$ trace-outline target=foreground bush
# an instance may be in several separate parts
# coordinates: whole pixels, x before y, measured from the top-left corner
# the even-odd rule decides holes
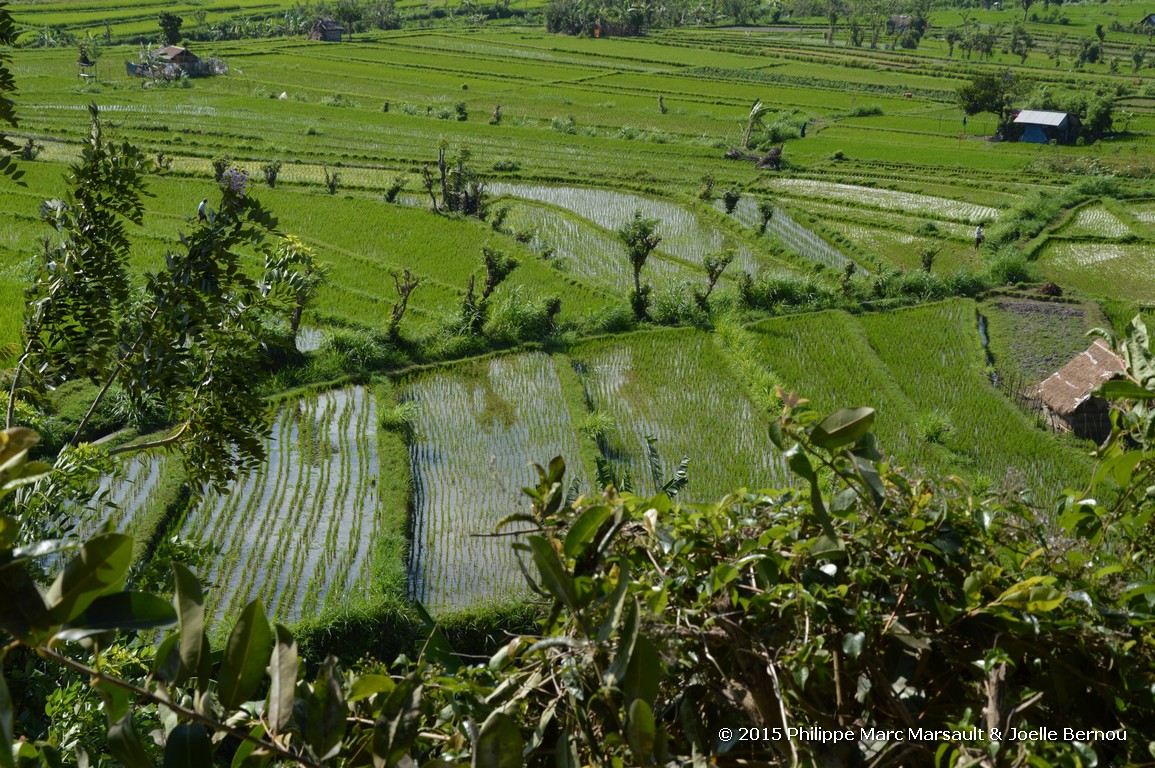
[[[89,539],[44,594],[34,583],[35,563],[75,545],[46,541],[17,548],[17,518],[0,517],[0,615],[8,687],[0,688],[0,765],[54,763],[66,752],[58,730],[44,721],[36,687],[88,678],[103,706],[51,706],[68,715],[72,735],[106,731],[107,745],[88,744],[94,763],[104,751],[126,766],[194,765],[231,760],[232,765],[672,765],[734,762],[902,765],[1084,765],[1141,762],[1149,753],[1148,734],[1155,733],[1152,545],[1155,365],[1145,329],[1136,322],[1122,348],[1130,373],[1102,390],[1118,400],[1115,435],[1101,450],[1095,481],[1116,483],[1124,493],[1098,488],[1110,505],[1071,492],[1052,521],[1012,500],[975,498],[958,479],[913,479],[882,461],[872,434],[873,409],[846,409],[822,418],[794,394],[786,397],[769,435],[801,482],[799,489],[735,493],[713,504],[674,504],[664,494],[646,498],[613,490],[566,502],[565,465],[559,457],[540,471],[528,512],[511,515],[502,526],[526,533],[517,542],[545,617],[538,634],[513,636],[487,663],[466,665],[433,624],[423,645],[388,668],[366,661],[345,669],[332,657],[305,674],[291,632],[268,622],[259,599],[244,609],[219,656],[207,644],[202,586],[186,566],[175,564],[173,602],[124,588],[133,546],[128,536],[105,531]],[[5,431],[0,451],[5,494],[39,481],[48,468],[25,461],[35,435],[18,429]],[[139,631],[176,626],[154,643]],[[8,496],[5,507],[18,514],[22,499]],[[94,695],[70,686],[74,700]]]

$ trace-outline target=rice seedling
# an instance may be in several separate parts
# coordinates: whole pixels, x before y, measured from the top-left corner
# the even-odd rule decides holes
[[[1079,210],[1067,225],[1063,227],[1061,233],[1063,237],[1080,238],[1119,239],[1133,234],[1125,222],[1102,206],[1088,206]]]
[[[369,589],[370,552],[377,521],[377,480],[379,473],[375,399],[362,386],[315,394],[284,406],[276,418],[266,461],[255,473],[239,480],[229,494],[208,493],[186,516],[180,531],[185,535],[218,545],[220,552],[207,577],[215,587],[210,593],[207,607],[215,616],[231,616],[253,598],[259,596],[276,616],[285,621],[319,613]]]
[[[558,454],[568,459],[570,478],[581,477],[578,443],[568,410],[560,402],[560,384],[553,358],[546,354],[532,353],[477,362],[420,377],[399,388],[402,400],[416,407],[415,436],[410,445],[413,486],[412,552],[409,569],[410,595],[435,610],[463,607],[482,600],[521,594],[526,586],[507,537],[489,537],[499,520],[527,507],[520,488],[537,480],[528,463],[546,463]]]
[[[926,195],[921,195],[905,192],[806,179],[776,179],[770,185],[774,190],[802,197],[814,197],[848,201],[860,205],[890,210],[931,214],[953,220],[974,223],[993,220],[999,213],[997,208]]]
[[[650,476],[646,436],[658,438],[656,445],[667,466],[667,477],[683,457],[689,457],[689,482],[681,497],[696,501],[715,500],[741,486],[753,489],[780,486],[786,478],[782,460],[766,436],[766,418],[755,409],[736,380],[727,374],[728,362],[710,333],[689,330],[632,335],[620,341],[593,342],[571,352],[575,368],[583,380],[586,400],[602,422],[608,415],[616,428],[602,431],[599,441],[604,456],[617,466],[619,476],[628,468],[639,492],[654,492]]]
[[[1044,276],[1063,286],[1076,288],[1091,295],[1148,302],[1155,293],[1155,251],[1149,243],[1122,244],[1063,241],[1053,241],[1045,247],[1039,260],[1040,270]]]

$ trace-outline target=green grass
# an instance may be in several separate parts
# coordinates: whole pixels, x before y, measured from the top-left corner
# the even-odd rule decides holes
[[[609,414],[615,426],[601,443],[602,452],[616,466],[619,476],[628,468],[640,493],[653,493],[645,437],[655,436],[667,480],[683,457],[689,457],[689,483],[681,495],[693,501],[714,500],[739,487],[756,488],[779,487],[786,477],[781,461],[766,437],[766,422],[728,370],[728,362],[712,335],[695,329],[632,334],[622,338],[594,341],[571,350],[571,357],[584,386],[585,400],[591,409]]]
[[[1084,454],[1034,426],[1033,422],[996,391],[984,370],[973,300],[953,300],[929,306],[863,316],[860,321],[872,346],[904,393],[920,411],[947,414],[955,428],[946,444],[952,453],[951,463],[971,476],[998,487],[1030,488],[1037,502],[1045,507],[1066,488],[1083,486],[1089,478],[1090,463]]]
[[[1041,430],[993,387],[984,368],[973,301],[955,300],[918,308],[852,317],[839,311],[768,320],[754,326],[764,361],[786,387],[811,400],[822,413],[843,407],[870,405],[878,410],[877,430],[884,451],[904,465],[927,471],[948,471],[962,474],[980,487],[1028,489],[1044,507],[1067,486],[1081,486],[1089,479],[1090,462],[1069,443]],[[930,435],[929,425],[944,423],[949,426]]]

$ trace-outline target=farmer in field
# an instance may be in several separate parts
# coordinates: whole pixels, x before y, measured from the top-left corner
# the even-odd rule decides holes
[[[199,204],[197,210],[198,217],[198,221],[204,222],[207,218],[207,208],[208,198],[204,198]]]
[[[974,235],[974,245],[976,252],[985,239],[985,235],[982,222],[976,228]]]

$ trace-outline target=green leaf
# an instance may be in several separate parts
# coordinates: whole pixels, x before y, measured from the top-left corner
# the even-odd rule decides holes
[[[276,624],[275,629],[276,638],[269,665],[271,680],[268,701],[267,719],[274,734],[281,734],[288,728],[293,711],[298,669],[298,656],[297,645],[290,631],[281,624]]]
[[[57,634],[56,638],[65,641],[77,641],[108,630],[146,630],[173,626],[177,620],[177,615],[167,601],[147,593],[124,591],[96,598],[84,611]]]
[[[620,625],[630,582],[629,562],[624,560],[619,564],[618,580],[614,590],[607,599],[609,606],[605,619],[599,629],[597,637],[598,642],[605,642],[609,640],[613,633]]]
[[[657,698],[659,684],[663,676],[661,659],[657,649],[647,636],[639,634],[636,639],[627,670],[620,686],[626,703],[639,699],[644,700],[652,707]]]
[[[567,557],[577,558],[592,541],[597,532],[613,513],[612,507],[605,505],[595,505],[585,510],[572,525],[567,533],[564,544],[564,550]]]
[[[524,740],[512,717],[499,710],[494,710],[482,725],[473,753],[472,768],[521,768],[523,761]]]
[[[13,565],[6,567],[0,567],[0,593],[5,597],[0,602],[0,629],[23,641],[33,632],[47,630],[53,623],[41,593],[23,565]]]
[[[651,707],[645,700],[638,698],[629,705],[626,733],[630,748],[637,763],[641,765],[647,765],[650,761],[654,749],[656,738],[655,722]]]
[[[170,683],[176,678],[180,671],[179,636],[175,634],[167,634],[159,645],[155,654],[153,669],[153,676],[163,682]]]
[[[221,703],[227,710],[234,710],[250,698],[255,691],[264,673],[273,641],[273,632],[265,615],[261,601],[258,597],[245,607],[233,630],[227,643],[218,681],[218,691]]]
[[[1155,391],[1147,389],[1133,382],[1125,380],[1106,381],[1099,385],[1096,391],[1101,397],[1110,400],[1126,399],[1131,400],[1148,400],[1155,399]]]
[[[860,631],[855,633],[848,633],[843,637],[842,648],[843,652],[851,659],[857,659],[861,654],[863,650],[865,641],[865,633]]]
[[[1155,593],[1155,583],[1149,582],[1140,582],[1128,584],[1122,595],[1122,602],[1126,603],[1138,597]]]
[[[636,600],[630,600],[625,622],[619,633],[618,645],[612,663],[605,673],[606,683],[620,686],[626,675],[638,636],[640,621],[640,611]]]
[[[176,726],[168,735],[164,755],[163,768],[206,768],[212,765],[212,751],[209,737],[204,727],[195,723],[184,723]]]
[[[97,597],[119,589],[123,586],[132,558],[132,537],[117,533],[103,533],[90,538],[54,582],[47,595],[47,601],[53,620],[62,624],[70,622],[82,613]]]
[[[769,437],[774,446],[781,451],[786,451],[785,438],[781,423],[777,418],[771,419],[768,432]]]
[[[127,768],[154,768],[154,764],[148,755],[133,725],[131,712],[113,724],[108,731],[107,744],[109,752],[119,763]]]
[[[406,756],[418,735],[421,721],[422,686],[417,684],[415,679],[409,678],[397,686],[387,699],[375,724],[372,746],[374,766],[378,768],[395,765],[402,757]]]
[[[270,756],[266,754],[265,756],[252,761],[249,760],[250,756],[256,751],[257,745],[254,741],[246,740],[241,742],[234,754],[231,764],[231,768],[242,768],[253,765],[263,765],[268,762]],[[251,737],[258,739],[262,739],[266,734],[264,724],[258,723],[249,731]]]
[[[855,442],[869,431],[875,419],[875,409],[868,407],[858,407],[856,408],[843,408],[829,415],[812,430],[810,437],[811,442],[818,447],[831,451]]]
[[[176,682],[180,684],[190,676],[196,674],[199,669],[204,630],[204,609],[202,588],[199,581],[189,568],[181,563],[173,561],[175,591],[173,601],[177,612],[180,643],[180,658],[181,664],[179,676]]]
[[[364,674],[353,681],[348,699],[350,703],[362,700],[378,694],[389,694],[396,688],[393,681],[388,675],[374,674]]]
[[[12,550],[10,557],[6,558],[0,551],[0,562],[6,565],[45,557],[76,549],[80,543],[73,539],[51,539],[39,541]]]
[[[540,574],[542,583],[551,594],[572,610],[576,610],[577,600],[572,577],[563,565],[549,540],[541,536],[533,535],[527,537],[527,541]]]
[[[12,517],[5,515],[0,515],[0,550],[4,550],[11,549],[19,538],[19,521]]]
[[[422,603],[415,600],[412,605],[421,619],[426,632],[423,645],[424,653],[427,658],[441,665],[449,672],[455,672],[460,669],[462,663],[445,634]]]
[[[202,646],[199,663],[196,673],[197,681],[197,691],[204,694],[208,689],[209,684],[212,680],[213,654],[208,638],[202,635]]]
[[[329,759],[339,751],[346,726],[346,706],[339,677],[336,668],[336,658],[329,655],[321,665],[308,702],[308,717],[304,734],[307,742],[322,761]]]
[[[1054,577],[1036,576],[1014,585],[1006,590],[996,599],[996,603],[1033,613],[1047,612],[1059,606],[1065,600],[1065,594],[1049,585],[1054,581]]]

